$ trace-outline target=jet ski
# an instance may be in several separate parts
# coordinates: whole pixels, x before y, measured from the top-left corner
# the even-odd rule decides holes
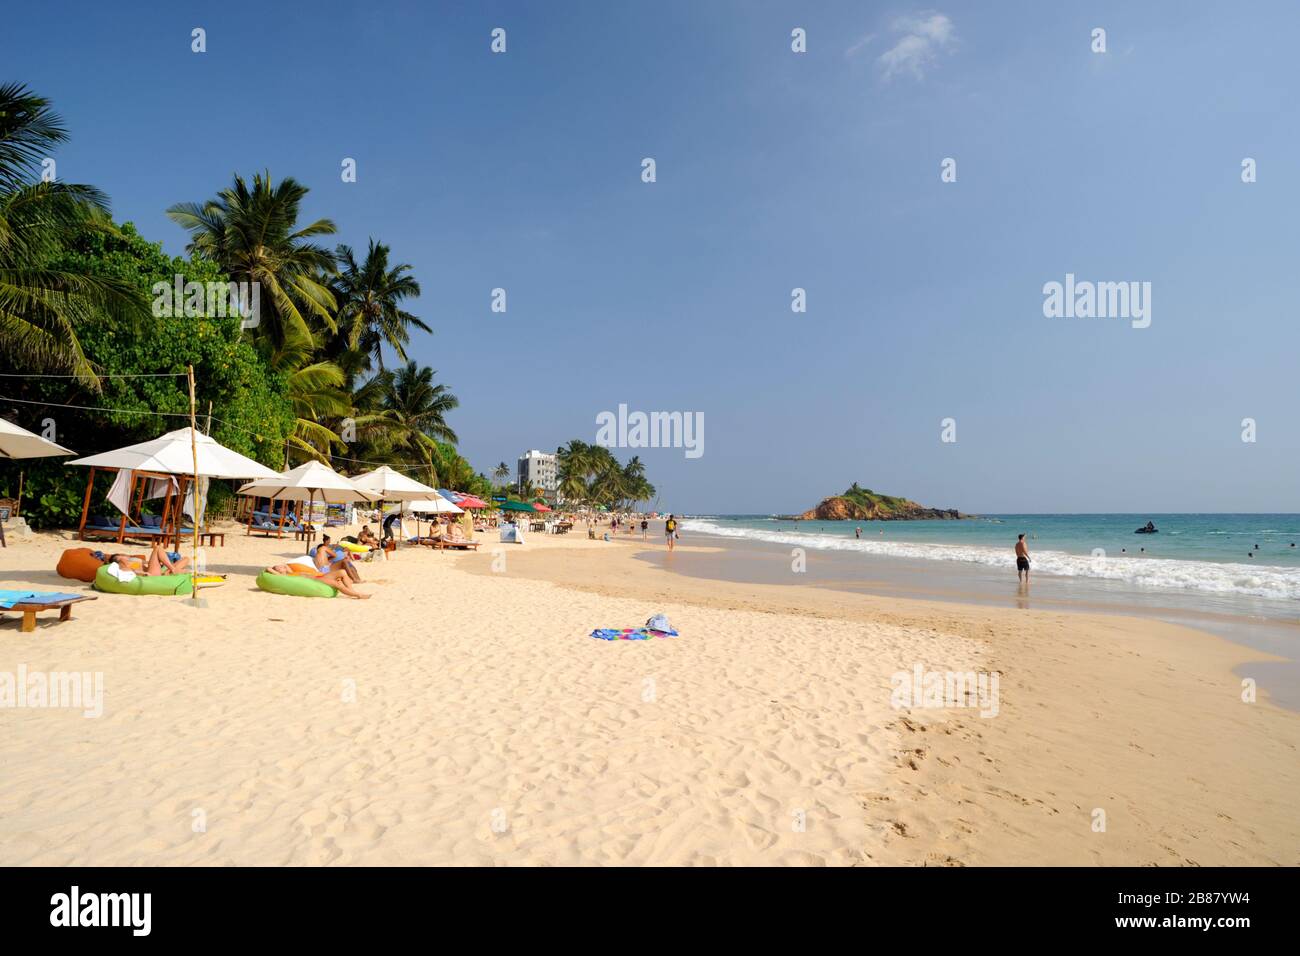
[[[1158,529],[1149,521],[1144,527],[1137,528],[1134,533],[1139,534],[1143,534],[1158,533]]]

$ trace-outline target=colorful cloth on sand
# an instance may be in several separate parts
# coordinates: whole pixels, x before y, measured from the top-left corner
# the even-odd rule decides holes
[[[644,627],[615,629],[611,628],[602,628],[591,631],[592,637],[608,641],[621,640],[647,640],[654,637],[675,637],[679,635],[675,630],[669,631],[662,631],[654,630]]]

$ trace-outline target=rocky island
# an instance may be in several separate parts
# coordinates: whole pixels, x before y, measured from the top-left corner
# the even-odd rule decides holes
[[[855,483],[842,494],[826,498],[817,506],[800,515],[782,516],[787,518],[801,520],[847,520],[870,521],[895,520],[956,520],[971,517],[952,509],[940,509],[928,508],[908,499],[876,493]]]

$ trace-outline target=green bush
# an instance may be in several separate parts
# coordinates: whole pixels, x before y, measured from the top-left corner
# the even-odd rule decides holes
[[[128,323],[97,314],[78,325],[77,333],[85,354],[106,376],[182,373],[192,364],[195,370],[199,428],[206,431],[211,413],[210,434],[223,445],[277,469],[283,467],[285,442],[295,419],[286,395],[286,376],[271,369],[232,317],[156,318]],[[44,418],[54,419],[57,441],[82,456],[146,440],[190,424],[188,383],[183,373],[165,377],[105,378],[98,394],[65,378],[5,380],[4,395],[24,401],[7,404],[0,396],[0,416],[40,433]],[[152,302],[154,283],[176,281],[222,282],[226,279],[210,264],[166,255],[159,244],[148,243],[128,222],[117,234],[88,232],[62,251],[49,267],[70,272],[124,278],[136,284]],[[23,512],[34,527],[68,527],[79,520],[86,481],[85,469],[65,467],[58,459],[0,463],[0,486],[16,493],[18,471],[26,474]],[[0,371],[26,372],[0,355]],[[97,483],[92,510],[104,505]],[[62,405],[94,406],[95,411],[66,408]]]

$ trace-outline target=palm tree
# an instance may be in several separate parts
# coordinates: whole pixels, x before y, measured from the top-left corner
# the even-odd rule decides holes
[[[468,491],[476,476],[470,463],[460,455],[454,446],[446,442],[438,442],[438,463],[439,476],[443,485],[455,491]]]
[[[581,476],[575,473],[569,473],[560,478],[558,490],[559,494],[566,502],[581,503],[587,499],[587,484]]]
[[[411,327],[427,332],[432,331],[426,323],[400,308],[401,300],[420,296],[420,286],[410,274],[412,267],[406,263],[389,267],[389,247],[371,238],[365,260],[359,266],[351,247],[341,244],[336,250],[339,272],[333,283],[333,292],[338,305],[337,317],[338,339],[359,358],[359,371],[367,371],[376,366],[383,371],[383,345],[390,346],[402,363],[408,360],[404,347],[409,343]]]
[[[590,486],[590,495],[595,501],[614,508],[629,497],[629,484],[618,461],[607,448],[600,448],[595,452],[596,462],[596,470]]]
[[[327,362],[315,362],[296,369],[288,375],[286,393],[296,417],[294,429],[288,440],[289,445],[307,453],[311,457],[328,462],[332,446],[342,440],[334,430],[321,423],[321,419],[336,418],[347,415],[351,408],[348,394],[341,387],[344,382],[343,372],[334,364]]]
[[[438,482],[437,462],[439,457],[438,440],[455,443],[458,437],[446,422],[445,415],[459,406],[459,401],[444,384],[434,382],[435,371],[411,361],[386,378],[386,387],[379,418],[389,432],[392,446],[402,452],[411,460],[423,465],[428,475],[427,483],[436,486]]]
[[[75,328],[102,311],[117,319],[148,318],[150,305],[141,291],[125,280],[96,277],[48,268],[47,264],[67,240],[88,229],[114,231],[104,194],[92,186],[39,181],[39,163],[69,137],[59,116],[50,109],[50,102],[19,84],[0,85],[0,363],[29,369],[63,369],[96,391],[100,388],[92,364],[82,351]]]
[[[504,487],[509,478],[511,471],[508,465],[502,460],[494,470],[493,474],[498,484]]]
[[[558,478],[561,484],[570,479],[577,479],[585,482],[590,476],[594,467],[593,447],[575,438],[565,446],[556,449]]]
[[[336,328],[333,313],[337,305],[325,277],[335,271],[332,252],[308,240],[337,232],[333,221],[322,218],[302,227],[298,225],[299,206],[308,189],[290,177],[273,186],[269,172],[255,175],[251,187],[237,174],[232,185],[202,204],[180,203],[166,210],[169,217],[192,234],[187,250],[217,264],[234,282],[257,283],[260,321],[255,335],[268,341],[277,367],[286,365],[281,350],[312,346],[312,317],[332,331]]]
[[[654,497],[654,487],[646,480],[644,463],[640,460],[639,456],[633,456],[622,470],[622,485],[626,498],[634,504]]]

